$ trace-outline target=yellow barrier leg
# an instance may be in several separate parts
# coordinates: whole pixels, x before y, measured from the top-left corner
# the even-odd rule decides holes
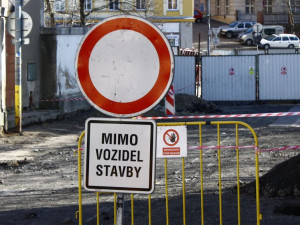
[[[166,201],[166,225],[169,225],[169,216],[168,201],[168,182],[167,167],[167,160],[165,157],[165,185]]]
[[[238,225],[241,225],[241,215],[240,198],[240,182],[239,165],[239,148],[237,147],[236,150],[237,166],[236,170],[237,174],[237,196],[238,212]],[[238,146],[239,146],[239,137],[238,128],[238,124],[236,124],[236,146]]]
[[[99,192],[96,192],[97,205],[96,203],[97,207],[97,225],[100,225],[100,212],[99,197]]]
[[[85,131],[83,131],[80,136],[78,142],[78,148],[77,152],[78,156],[78,188],[79,204],[79,213],[78,211],[79,217],[79,225],[82,225],[82,196],[81,179],[81,143],[85,133]]]
[[[220,225],[222,225],[222,190],[221,173],[221,162],[220,151],[220,147],[218,149],[218,162],[219,178],[219,211],[220,221]],[[218,123],[217,127],[218,139],[218,146],[220,146],[220,125]]]
[[[131,194],[131,224],[134,225],[134,201],[133,194]]]
[[[148,197],[148,204],[149,218],[149,225],[153,224],[152,223],[152,219],[151,221],[152,217],[151,219],[152,215],[151,208],[151,194],[149,194]]]
[[[185,160],[183,156],[182,161],[182,174],[183,190],[183,224],[186,225],[186,203],[185,199],[186,201],[185,196]]]
[[[260,221],[262,218],[262,214],[260,212],[260,201],[259,184],[259,158],[258,154],[259,154],[257,150],[255,156],[256,172],[256,198],[257,214],[257,225],[260,225]]]
[[[201,202],[201,224],[204,225],[204,203],[203,186],[203,150],[204,149],[200,148],[200,180]],[[203,145],[202,140],[202,124],[199,124],[199,143],[201,147]]]
[[[117,225],[117,195],[118,194],[114,193],[114,225]]]

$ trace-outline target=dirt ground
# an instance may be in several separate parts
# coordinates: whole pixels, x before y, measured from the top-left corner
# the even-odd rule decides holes
[[[84,129],[84,123],[87,118],[100,115],[93,109],[89,111],[78,112],[66,118],[53,121],[49,121],[24,127],[22,134],[11,133],[0,136],[0,225],[31,225],[78,224],[75,214],[78,209],[78,197],[77,158],[75,154],[79,136]],[[293,225],[300,224],[300,188],[299,149],[297,150],[263,152],[259,154],[260,166],[261,197],[260,201],[262,217],[261,225]],[[282,126],[272,126],[280,118],[276,117],[226,119],[247,122],[257,133],[260,148],[265,150],[280,147],[300,145],[300,127],[294,124]],[[204,218],[205,224],[212,225],[219,224],[220,213],[219,206],[218,149],[206,149],[203,153],[203,164]],[[190,150],[185,161],[185,181],[186,225],[201,224],[200,171],[200,159],[199,150]],[[255,151],[251,149],[240,149],[241,218],[242,224],[256,224],[256,205],[253,182],[255,178]],[[236,165],[235,150],[221,150],[222,173],[222,214],[223,224],[237,224]],[[208,103],[183,100],[187,103],[178,108],[179,115],[220,114],[252,113],[271,112],[286,112],[297,105],[277,104],[221,105],[216,106]],[[168,188],[169,224],[183,224],[183,188],[182,159],[168,159]],[[151,196],[152,224],[166,224],[166,203],[164,163],[164,159],[157,159],[156,166],[155,192]],[[83,191],[83,224],[96,224],[96,193]],[[134,223],[139,225],[148,224],[148,196],[134,194]],[[113,194],[100,194],[100,224],[113,224]],[[235,146],[235,131],[234,126],[228,125],[220,128],[220,135],[221,145]],[[217,137],[216,126],[204,126],[203,131],[203,145],[217,145]],[[199,128],[191,125],[188,129],[188,146],[199,146]],[[239,133],[239,145],[253,145],[253,140],[249,131],[241,126]],[[130,195],[125,195],[124,224],[131,224],[131,206]],[[148,113],[155,116],[161,114],[158,106],[155,112]],[[205,121],[198,118],[196,121]],[[180,120],[184,121],[194,121],[196,120]]]

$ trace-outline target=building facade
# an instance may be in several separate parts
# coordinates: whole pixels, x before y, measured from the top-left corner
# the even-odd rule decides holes
[[[8,119],[14,116],[16,109],[16,94],[21,92],[21,101],[20,105],[24,112],[29,112],[33,110],[53,110],[65,113],[89,107],[91,106],[85,101],[56,101],[60,99],[75,99],[83,97],[77,85],[74,70],[74,55],[81,39],[92,25],[110,16],[116,16],[122,14],[129,14],[143,17],[157,25],[165,34],[174,48],[191,48],[193,35],[192,23],[194,22],[193,15],[193,0],[83,0],[85,27],[80,27],[80,13],[79,0],[23,0],[22,11],[27,13],[32,20],[31,30],[23,40],[27,42],[22,44],[20,69],[21,89],[17,92],[15,78],[16,73],[14,36],[7,30],[7,25],[11,19],[10,17],[14,11],[14,0],[0,0],[0,51],[1,55],[0,66],[0,89],[1,93],[0,128],[7,130],[11,125]]]
[[[172,45],[181,48],[192,48],[192,23],[194,22],[193,15],[193,11],[194,7],[193,0],[83,0],[83,5],[84,9],[83,12],[86,26],[90,26],[108,17],[123,14],[128,14],[140,16],[156,24],[166,35]],[[54,17],[56,27],[69,27],[80,26],[80,2],[77,0],[58,0],[50,1],[48,5],[46,0],[45,1],[45,26],[48,27],[53,26],[51,23],[51,13]]]
[[[265,24],[285,24],[289,23],[289,10],[293,15],[295,23],[300,23],[300,0],[200,0],[195,0],[195,8],[201,11],[206,14],[207,12],[207,5],[209,1],[210,5],[210,14],[212,18],[216,18],[220,20],[228,21],[239,20],[253,20]]]

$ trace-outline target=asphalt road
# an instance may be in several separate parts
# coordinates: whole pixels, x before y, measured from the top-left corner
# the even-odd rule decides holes
[[[0,137],[0,225],[49,225],[78,224],[74,214],[78,209],[78,179],[77,155],[74,154],[79,136],[84,129],[84,122],[87,118],[99,115],[94,110],[80,112],[62,120],[50,121],[25,127],[22,135],[10,134]],[[261,149],[267,149],[291,145],[299,145],[299,128],[295,127],[290,124],[283,126],[270,126],[280,118],[272,117],[263,118],[238,118],[238,120],[246,122],[254,128],[258,136]],[[219,195],[217,149],[206,149],[203,154],[204,168],[203,172],[204,184],[204,218],[205,224],[219,224],[219,211],[218,201]],[[201,224],[200,201],[200,151],[190,150],[185,162],[186,217],[188,225]],[[236,193],[231,191],[236,181],[235,155],[234,151],[224,149],[221,154],[222,158],[222,188],[223,220],[224,224],[236,224]],[[182,159],[168,159],[168,184],[170,224],[175,225],[182,224],[183,219],[182,208],[182,183],[183,179],[181,167]],[[263,191],[261,198],[261,212],[263,216],[262,225],[291,225],[300,224],[300,216],[273,213],[274,209],[284,203],[293,201],[297,203],[299,199],[293,196],[277,197],[268,197]],[[151,195],[152,215],[152,224],[166,224],[165,178],[164,159],[158,159],[156,163],[156,183],[155,192]],[[131,211],[131,204],[130,195],[125,195],[125,224],[131,224],[131,213],[134,212],[134,224],[148,224],[148,195],[134,195],[134,211]],[[241,113],[289,111],[295,105],[260,105],[232,106],[221,107],[223,114]],[[260,175],[267,173],[271,168],[287,159],[299,154],[299,149],[281,152],[263,152],[260,156]],[[254,151],[243,149],[240,153],[241,183],[247,183],[253,180],[255,167],[254,162]],[[255,197],[249,193],[241,194],[242,212],[242,224],[249,225],[256,224],[256,218]],[[85,225],[96,224],[96,193],[83,191],[83,221]],[[113,201],[113,194],[100,194],[100,225],[110,225],[114,223]],[[222,146],[234,146],[236,133],[233,126],[221,126],[220,138]],[[203,144],[208,146],[217,145],[216,126],[207,126],[203,127]],[[197,127],[188,126],[188,146],[199,146],[199,131]],[[252,145],[253,141],[248,131],[241,126],[239,130],[240,145]],[[4,161],[6,154],[10,160]]]

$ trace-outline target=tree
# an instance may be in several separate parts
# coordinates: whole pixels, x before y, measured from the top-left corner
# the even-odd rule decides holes
[[[289,24],[291,27],[291,33],[295,33],[295,26],[293,14],[292,9],[291,0],[289,0],[287,1],[288,9],[288,18]]]
[[[86,22],[86,14],[84,12],[84,6],[85,2],[84,0],[80,0],[80,4],[79,2],[80,6],[80,25],[81,27],[85,27],[86,23],[85,20]]]
[[[55,27],[55,21],[54,14],[53,10],[52,5],[50,2],[50,0],[45,0],[45,9],[46,7],[45,11],[47,11],[49,15],[50,20],[49,18],[50,23],[49,26],[51,27]]]
[[[64,26],[78,26],[85,27],[89,19],[89,16],[93,15],[95,18],[101,10],[109,8],[113,6],[115,11],[116,9],[121,14],[132,14],[140,16],[149,19],[151,19],[157,11],[162,9],[158,9],[155,4],[156,0],[148,0],[136,1],[135,5],[132,0],[125,0],[121,1],[117,0],[107,1],[107,3],[93,8],[89,11],[85,10],[86,5],[86,0],[68,0],[68,5],[62,5],[65,7],[64,10],[57,10],[57,6],[60,6],[66,1],[62,0],[45,0],[45,12],[47,19],[47,26],[51,27],[55,27],[55,19],[58,18],[59,22]],[[62,19],[63,16],[63,21],[61,21]]]

